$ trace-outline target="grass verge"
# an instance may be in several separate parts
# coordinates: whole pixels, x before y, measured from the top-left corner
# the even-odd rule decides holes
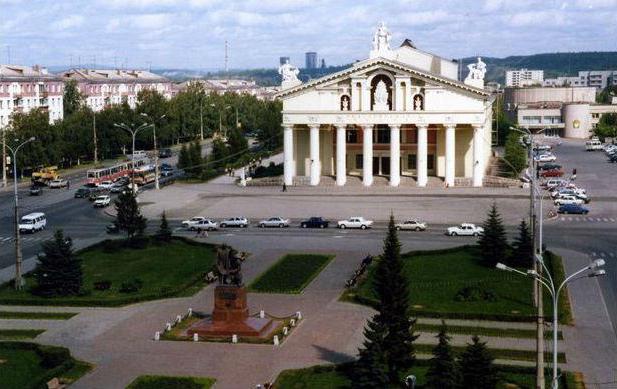
[[[36,337],[46,330],[24,329],[0,329],[0,340],[17,340],[32,339]]]
[[[533,350],[521,350],[499,349],[490,348],[489,350],[495,359],[499,359],[515,361],[521,361],[532,362],[536,360],[536,352]],[[421,344],[416,344],[415,347],[417,353],[430,355],[435,345]],[[451,346],[453,353],[457,356],[461,354],[465,350],[466,346]],[[559,351],[558,356],[558,363],[566,363],[565,353]],[[552,352],[545,351],[545,358],[552,361]]]
[[[208,389],[212,387],[216,381],[214,378],[204,377],[179,377],[165,376],[145,375],[137,377],[137,378],[127,386],[127,389]]]
[[[107,240],[79,251],[78,254],[83,260],[84,289],[82,294],[78,296],[45,298],[34,295],[32,291],[36,286],[36,280],[30,273],[26,278],[26,288],[22,291],[15,291],[8,282],[0,287],[0,304],[33,305],[94,306],[119,306],[141,301],[180,296],[191,296],[204,286],[204,274],[210,270],[215,261],[215,253],[212,245],[192,241],[188,239],[176,237],[170,243],[156,243],[152,238],[139,248],[130,248],[121,240]],[[131,292],[122,291],[123,284],[132,282],[137,278],[142,286]],[[110,287],[106,289],[97,288],[94,283],[109,283]]]
[[[335,257],[332,255],[308,254],[287,254],[263,273],[249,286],[249,290],[253,292],[272,293],[280,293],[299,294],[325,267]]]
[[[465,326],[447,325],[447,330],[448,334],[475,335],[486,337],[524,338],[536,339],[536,330],[530,329],[519,329],[507,328],[507,329],[487,327],[473,327]],[[414,331],[434,333],[436,334],[440,331],[441,325],[433,324],[416,323],[414,327]],[[552,331],[545,328],[545,336],[552,336]],[[561,331],[558,331],[558,339],[563,340],[563,336]]]
[[[71,312],[36,312],[14,311],[0,311],[0,319],[23,319],[46,320],[67,320],[78,314]]]

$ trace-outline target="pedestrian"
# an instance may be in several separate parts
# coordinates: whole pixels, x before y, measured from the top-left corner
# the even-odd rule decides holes
[[[209,234],[208,236],[208,229],[204,229],[203,232],[203,234],[204,238],[208,238]]]
[[[67,184],[66,187],[68,191],[70,188],[70,180],[67,180]]]
[[[285,182],[283,183],[282,192],[287,192],[287,187]]]
[[[196,231],[197,231],[196,234],[196,238],[200,237],[202,232],[202,231],[201,227],[198,227]]]

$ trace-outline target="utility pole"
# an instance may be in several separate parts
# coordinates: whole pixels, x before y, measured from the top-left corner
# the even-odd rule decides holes
[[[96,113],[93,109],[93,135],[94,155],[94,165],[97,166],[99,162],[98,159],[98,145],[97,141],[96,122]]]
[[[2,186],[5,187],[7,186],[7,178],[6,165],[7,160],[6,147],[6,127],[3,127],[2,130]]]

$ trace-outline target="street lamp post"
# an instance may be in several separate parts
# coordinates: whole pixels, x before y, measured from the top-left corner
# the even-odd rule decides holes
[[[98,164],[98,145],[97,141],[96,120],[96,113],[93,109],[93,136],[94,156],[94,165],[97,166]]]
[[[558,367],[558,304],[560,294],[564,286],[573,281],[587,277],[596,277],[606,275],[605,269],[598,269],[605,265],[605,259],[596,259],[589,265],[575,272],[568,276],[558,285],[554,281],[541,255],[537,255],[535,259],[545,270],[547,276],[543,276],[534,270],[529,270],[525,272],[507,266],[501,263],[497,263],[496,267],[500,270],[512,272],[528,277],[531,277],[547,289],[551,295],[553,307],[553,356],[552,389],[558,389],[559,384]],[[582,274],[589,271],[592,273]]]
[[[153,129],[153,142],[154,150],[155,158],[154,156],[155,162],[155,189],[158,190],[160,189],[159,180],[159,174],[158,153],[156,135],[156,130],[155,119],[151,118],[147,113],[142,113],[141,115],[153,121],[151,125]],[[158,118],[159,121],[165,118],[167,116],[164,114]]]
[[[5,146],[12,153],[14,190],[14,217],[15,239],[15,253],[16,260],[15,269],[15,279],[14,284],[16,290],[21,290],[23,286],[22,271],[21,272],[22,261],[22,257],[19,226],[19,204],[18,193],[17,170],[17,153],[22,146],[35,140],[35,137],[32,137],[27,140],[19,144],[14,148],[8,145]]]
[[[114,123],[114,126],[122,129],[129,132],[132,136],[132,151],[131,162],[132,166],[131,171],[131,190],[135,191],[134,177],[135,163],[135,148],[136,136],[138,132],[150,126],[145,123],[141,125],[136,128],[132,128],[124,123]]]

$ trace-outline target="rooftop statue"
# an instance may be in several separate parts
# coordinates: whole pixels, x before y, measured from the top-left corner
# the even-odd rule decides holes
[[[382,57],[385,58],[391,58],[394,52],[390,49],[390,42],[392,38],[391,34],[388,30],[384,22],[381,22],[378,27],[373,37],[372,44],[372,49],[370,53],[370,58]]]
[[[279,67],[278,73],[282,76],[282,80],[283,82],[292,81],[299,81],[298,79],[299,69],[295,66],[290,64],[288,59],[284,64]]]
[[[480,57],[477,58],[477,63],[472,63],[468,65],[469,73],[465,79],[463,83],[479,88],[484,88],[484,79],[486,72],[486,64],[482,61]]]

